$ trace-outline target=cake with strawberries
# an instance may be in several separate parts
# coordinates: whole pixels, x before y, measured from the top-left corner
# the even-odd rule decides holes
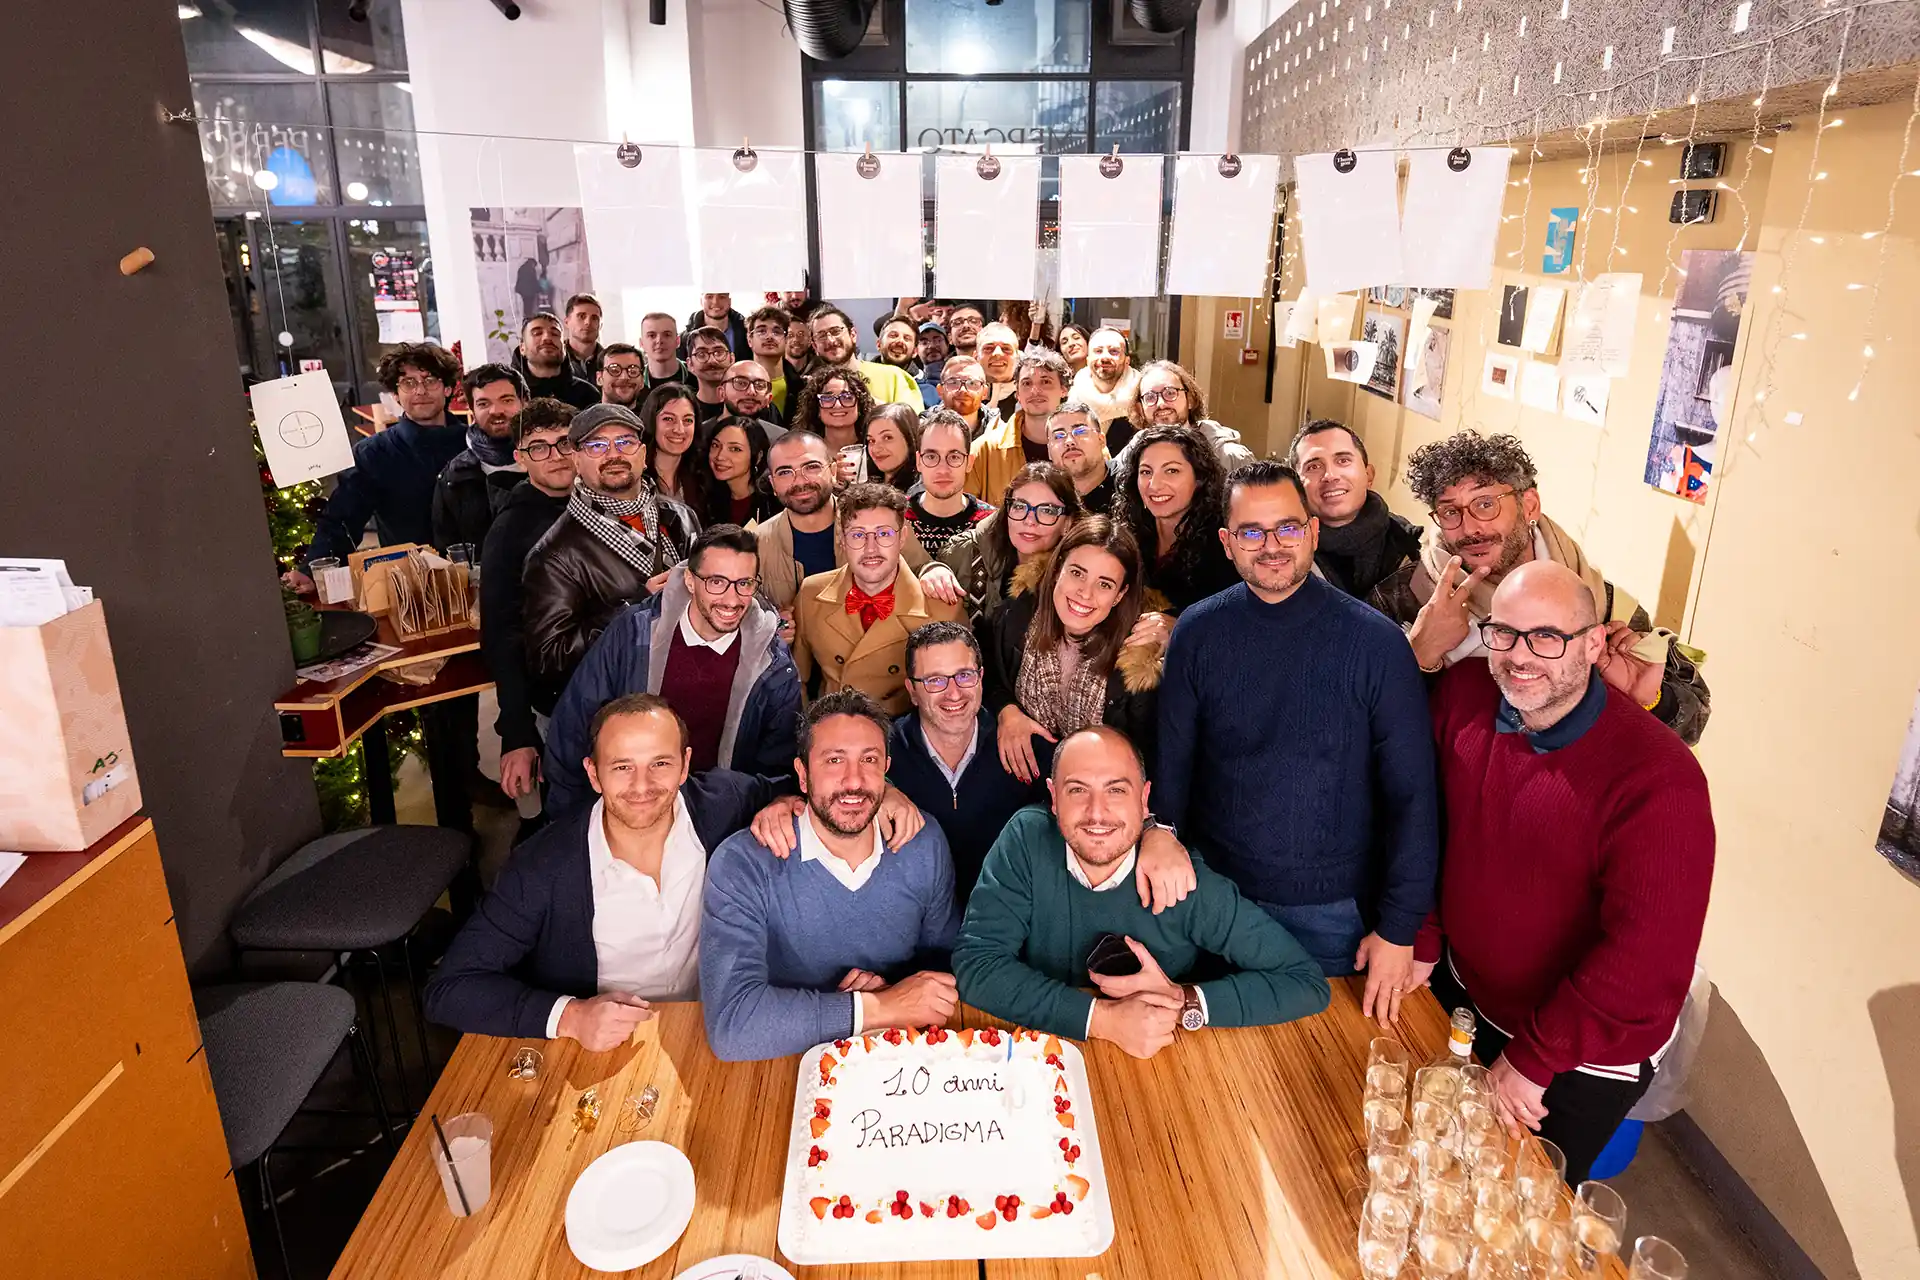
[[[1028,1030],[904,1030],[897,1029],[817,1046],[803,1056],[781,1224],[781,1247],[795,1262],[811,1263],[1003,1256],[1091,1256],[1103,1252],[1112,1240],[1112,1223],[1100,1165],[1084,1065],[1077,1047]]]

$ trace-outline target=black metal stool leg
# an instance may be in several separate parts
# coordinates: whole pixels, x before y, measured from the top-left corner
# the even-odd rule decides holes
[[[348,1043],[354,1070],[371,1099],[380,1129],[381,1139],[391,1155],[397,1150],[388,1113],[378,1079],[377,1067],[356,1021],[348,1030]]]
[[[270,1161],[273,1151],[270,1146],[257,1162],[257,1166],[264,1199],[277,1245],[285,1280],[294,1280],[290,1257],[285,1238],[276,1196],[273,1190],[270,1169]]]
[[[409,995],[415,1019],[423,1073],[423,1091],[430,1092],[434,1075],[431,1049],[429,1044],[422,992],[412,960],[412,934],[399,940],[406,969]]]
[[[407,1079],[407,1071],[388,981],[384,970],[384,957],[379,949],[369,949],[367,953],[374,961],[376,979],[384,1009],[389,1044],[393,1056],[402,1111],[409,1116],[415,1114],[411,1099],[411,1092]]]

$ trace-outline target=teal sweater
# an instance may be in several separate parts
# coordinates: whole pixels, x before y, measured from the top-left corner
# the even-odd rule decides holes
[[[1329,1005],[1330,989],[1319,967],[1282,926],[1238,892],[1233,884],[1195,859],[1198,886],[1184,901],[1158,915],[1143,907],[1131,884],[1097,892],[1077,882],[1067,870],[1067,848],[1050,812],[1032,805],[1014,814],[989,852],[969,903],[953,955],[953,969],[963,1002],[1031,1029],[1078,1039],[1085,1036],[1092,1004],[1085,958],[1104,932],[1128,936],[1145,946],[1170,979],[1180,983],[1204,953],[1224,959],[1234,973],[1200,985],[1212,1026],[1271,1025],[1318,1013]]]

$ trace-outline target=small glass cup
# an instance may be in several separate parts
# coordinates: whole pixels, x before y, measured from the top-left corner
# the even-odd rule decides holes
[[[1465,1225],[1444,1220],[1434,1220],[1430,1214],[1424,1214],[1415,1237],[1421,1276],[1426,1280],[1445,1280],[1462,1275],[1466,1270],[1472,1254],[1472,1238]]]
[[[1519,1200],[1511,1186],[1505,1183],[1482,1182],[1475,1185],[1473,1195],[1473,1229],[1476,1239],[1484,1245],[1516,1256],[1522,1246]]]
[[[1550,1140],[1529,1138],[1523,1139],[1515,1170],[1516,1189],[1526,1205],[1541,1208],[1560,1204],[1564,1199],[1563,1193],[1566,1164],[1564,1153]]]
[[[1413,1214],[1411,1206],[1404,1197],[1386,1191],[1376,1191],[1368,1194],[1363,1202],[1358,1234],[1359,1261],[1364,1280],[1393,1280],[1398,1276],[1409,1248]]]
[[[1502,1141],[1469,1147],[1464,1158],[1468,1166],[1470,1174],[1477,1183],[1497,1183],[1511,1188],[1514,1180],[1515,1160],[1510,1148],[1505,1142],[1502,1134]]]
[[[1559,1280],[1573,1254],[1570,1218],[1564,1200],[1557,1200],[1551,1205],[1532,1205],[1522,1200],[1523,1252],[1531,1275],[1546,1280]]]
[[[474,543],[459,542],[449,544],[446,550],[446,557],[450,563],[459,564],[469,564],[476,563],[479,557],[477,548]]]
[[[1576,1263],[1581,1274],[1589,1276],[1602,1274],[1605,1256],[1617,1254],[1624,1237],[1627,1209],[1623,1198],[1604,1182],[1589,1180],[1581,1183],[1576,1191],[1573,1207],[1573,1234]]]
[[[616,1131],[625,1134],[637,1133],[648,1125],[654,1117],[660,1092],[654,1086],[649,1085],[638,1095],[630,1095],[623,1099],[615,1124]]]
[[[522,1046],[516,1050],[507,1070],[509,1078],[518,1080],[531,1081],[538,1079],[543,1056],[539,1050],[529,1046]]]
[[[431,1147],[434,1164],[439,1173],[449,1210],[454,1216],[461,1217],[480,1212],[490,1198],[490,1160],[493,1123],[482,1113],[467,1113],[450,1118],[440,1126],[447,1144],[442,1147],[437,1135]],[[450,1152],[452,1159],[450,1166],[447,1157]]]
[[[1421,1068],[1415,1074],[1413,1095],[1416,1101],[1431,1101],[1449,1110],[1457,1107],[1463,1095],[1464,1083],[1459,1067],[1449,1064]]]
[[[1657,1236],[1643,1236],[1635,1241],[1629,1272],[1630,1280],[1686,1280],[1689,1266],[1679,1249]]]

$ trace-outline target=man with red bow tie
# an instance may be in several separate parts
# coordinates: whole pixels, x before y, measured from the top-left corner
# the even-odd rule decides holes
[[[862,483],[849,486],[838,500],[837,529],[844,564],[840,568],[805,578],[796,601],[793,655],[802,684],[817,695],[852,687],[876,699],[893,715],[903,714],[910,706],[905,687],[905,648],[910,633],[932,622],[957,620],[960,608],[928,596],[911,573],[900,572],[907,500],[901,492],[884,484]]]

